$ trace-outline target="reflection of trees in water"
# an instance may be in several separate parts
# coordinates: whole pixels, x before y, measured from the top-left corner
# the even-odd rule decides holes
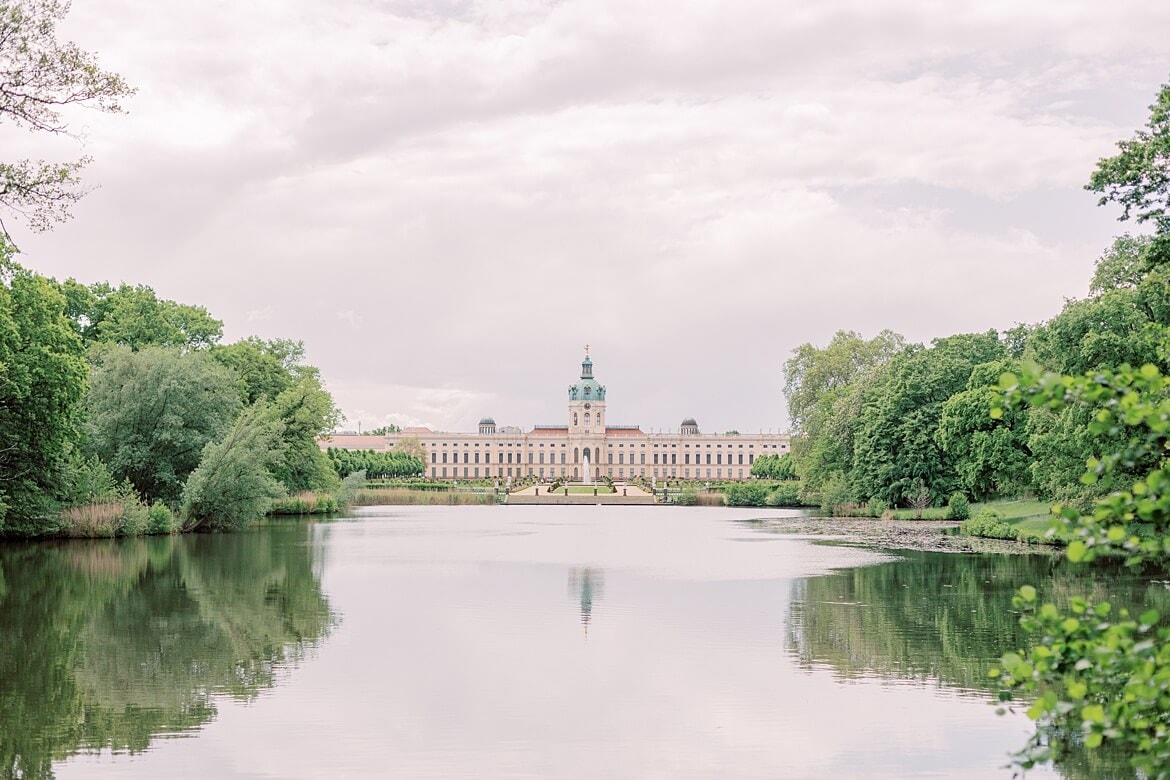
[[[334,620],[314,572],[307,525],[271,526],[253,534],[0,546],[0,777],[51,777],[53,762],[80,751],[145,749],[154,735],[192,730],[214,718],[216,694],[248,699],[273,683],[274,671],[326,635]]]
[[[1149,583],[1117,569],[1098,569],[1088,576],[1082,566],[1072,570],[1057,559],[1043,556],[957,555],[903,552],[907,560],[857,568],[794,582],[787,633],[787,648],[806,668],[827,667],[844,678],[873,677],[888,680],[916,680],[992,697],[995,686],[986,671],[1004,652],[1023,646],[1024,638],[1010,602],[1017,586],[1030,582],[1039,588],[1042,598],[1061,604],[1076,595],[1111,601],[1116,605],[1156,606],[1165,614],[1170,606],[1170,594],[1163,585]],[[1123,757],[1076,750],[1066,753],[1058,767],[1066,777],[1126,776],[1115,771],[1124,764]]]
[[[584,567],[570,569],[568,579],[568,590],[571,597],[579,601],[581,621],[587,636],[592,616],[593,602],[604,595],[604,570]]]

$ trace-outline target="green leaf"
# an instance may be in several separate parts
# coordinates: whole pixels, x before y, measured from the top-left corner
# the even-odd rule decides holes
[[[1103,706],[1098,704],[1092,704],[1082,708],[1081,713],[1083,720],[1093,723],[1104,723],[1105,717]]]
[[[1083,541],[1079,540],[1075,540],[1069,544],[1066,554],[1069,560],[1073,562],[1080,562],[1084,560],[1087,552],[1087,548]]]
[[[1126,535],[1125,529],[1120,526],[1113,526],[1108,529],[1107,536],[1110,542],[1118,543],[1124,540]]]
[[[1070,681],[1067,686],[1067,692],[1070,698],[1077,701],[1082,700],[1085,696],[1087,692],[1087,686],[1085,683],[1077,681]]]
[[[1020,586],[1019,593],[1020,597],[1028,602],[1034,602],[1037,597],[1037,592],[1034,586],[1028,585]]]

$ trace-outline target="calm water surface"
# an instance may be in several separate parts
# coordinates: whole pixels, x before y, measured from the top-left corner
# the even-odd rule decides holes
[[[1057,593],[1070,582],[1046,557],[895,554],[771,533],[755,522],[762,510],[640,507],[399,507],[365,509],[336,522],[281,522],[236,535],[0,546],[0,777],[64,778],[599,777],[1010,777],[1005,759],[1030,733],[1025,718],[993,714],[985,671],[989,661],[1018,640],[1009,597],[1016,584],[1030,581]],[[1135,584],[1098,582],[1099,595]]]

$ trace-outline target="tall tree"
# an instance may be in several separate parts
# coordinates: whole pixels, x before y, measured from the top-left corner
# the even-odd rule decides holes
[[[200,349],[214,346],[222,336],[223,323],[210,315],[204,307],[184,304],[159,298],[153,289],[144,285],[131,286],[123,284],[115,288],[106,283],[97,283],[86,288],[73,280],[67,280],[62,286],[78,332],[86,341],[116,344],[136,349],[148,346],[171,347],[182,349]]]
[[[307,372],[294,385],[277,396],[273,404],[273,410],[280,424],[283,457],[275,463],[273,470],[279,481],[291,491],[308,490],[336,490],[339,485],[338,477],[327,457],[317,444],[318,437],[335,427],[340,418],[340,412],[314,372]]]
[[[235,530],[261,518],[270,511],[274,499],[284,494],[284,489],[270,471],[281,459],[280,422],[262,403],[244,410],[221,440],[207,444],[198,467],[191,475],[183,489],[182,502],[188,530]]]
[[[886,329],[869,341],[853,331],[839,331],[823,349],[807,343],[797,347],[785,365],[785,395],[794,432],[798,435],[794,443],[798,470],[804,478],[806,489],[815,491],[828,481],[849,471],[852,467],[853,437],[861,407],[861,393],[881,367],[904,347],[904,337]]]
[[[904,503],[926,486],[936,504],[959,486],[953,466],[935,438],[944,402],[966,387],[975,365],[1002,359],[1005,351],[995,331],[979,334],[964,334],[936,339],[928,349],[908,349],[894,358],[871,387],[867,389],[854,444],[854,468],[851,474],[851,482],[857,498],[877,498],[892,504]]]
[[[120,101],[134,93],[120,75],[100,69],[95,56],[68,42],[58,41],[56,27],[70,9],[68,0],[3,0],[0,4],[0,122],[7,121],[19,128],[59,135],[74,135],[61,113],[61,108],[75,104],[110,113],[123,112]],[[76,161],[63,163],[23,160],[0,162],[0,209],[24,216],[32,229],[42,230],[69,216],[69,207],[82,196],[79,172],[90,160],[84,156]],[[7,232],[0,217],[0,232]]]
[[[81,343],[64,316],[65,300],[52,282],[22,268],[11,260],[11,248],[0,235],[0,533],[33,534],[56,531],[53,497],[62,489],[56,474],[76,439],[80,400],[85,389],[86,371]]]
[[[997,384],[1002,373],[1019,370],[1015,361],[1002,360],[974,367],[965,390],[951,396],[942,406],[935,439],[949,459],[958,481],[958,488],[968,496],[981,500],[995,496],[1018,496],[1030,485],[1029,465],[1033,459],[1028,447],[1027,414],[1022,410],[1012,410],[998,418],[990,417],[989,410],[1000,395]]]
[[[231,424],[241,405],[234,375],[203,352],[184,353],[152,346],[136,352],[124,347],[106,345],[91,348],[92,370],[89,393],[86,400],[88,449],[103,460],[117,479],[128,479],[145,499],[177,503],[186,477],[198,466],[204,446],[220,437]]]

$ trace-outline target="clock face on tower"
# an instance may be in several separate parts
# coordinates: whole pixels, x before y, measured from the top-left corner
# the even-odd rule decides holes
[[[587,410],[591,408],[591,407],[590,403],[586,402],[583,407]]]

